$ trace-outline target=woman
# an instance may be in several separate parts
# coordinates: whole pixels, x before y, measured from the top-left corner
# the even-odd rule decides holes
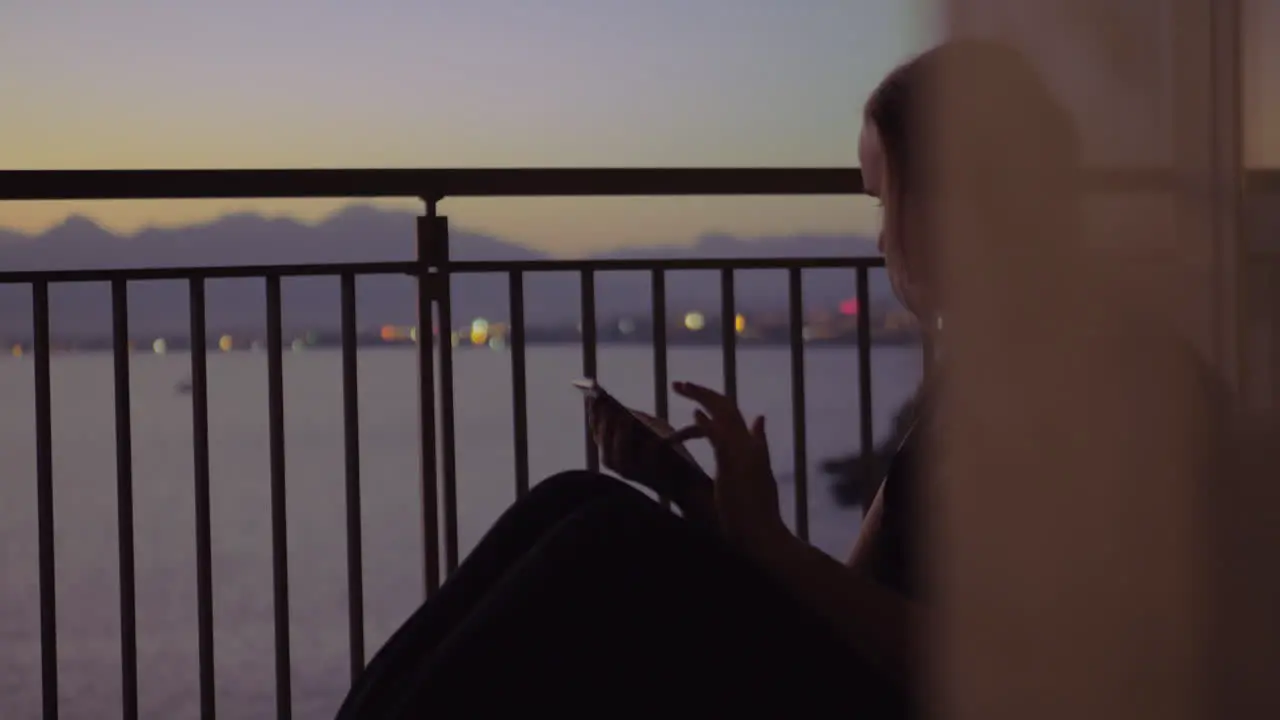
[[[581,471],[546,479],[503,515],[452,577],[382,648],[345,701],[338,718],[488,717],[504,710],[563,712],[713,710],[719,714],[903,716],[916,687],[924,627],[921,549],[916,541],[916,452],[923,429],[914,430],[897,454],[847,562],[840,562],[802,542],[783,523],[761,417],[748,424],[732,401],[711,389],[677,382],[673,390],[698,404],[694,426],[679,437],[706,437],[715,449],[714,496],[684,511],[716,518],[711,529],[681,519],[622,482]],[[910,151],[922,123],[922,84],[944,67],[956,82],[1020,84],[1023,94],[1063,120],[1047,126],[1071,146],[1070,124],[1019,54],[988,43],[964,42],[938,47],[895,70],[867,101],[858,151],[866,192],[882,202],[885,217],[880,242],[895,292],[930,332],[938,325],[928,239],[919,235],[915,217],[923,196],[920,158]],[[618,419],[596,405],[593,427],[606,464],[627,478],[677,470],[654,466],[646,448],[628,447]]]

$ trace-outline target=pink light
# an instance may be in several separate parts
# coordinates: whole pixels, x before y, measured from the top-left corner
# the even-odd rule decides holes
[[[850,298],[841,302],[839,306],[839,312],[843,315],[857,315],[859,311],[859,306],[856,298]]]

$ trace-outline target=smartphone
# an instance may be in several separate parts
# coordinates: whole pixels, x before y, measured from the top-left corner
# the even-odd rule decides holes
[[[672,444],[666,441],[667,437],[610,394],[594,378],[585,378],[572,382],[590,402],[608,404],[616,416],[628,418],[625,432],[636,434],[631,444],[653,454],[655,472],[646,473],[645,477],[627,478],[647,487],[678,504],[690,496],[693,489],[709,490],[713,481],[698,465],[683,454]]]

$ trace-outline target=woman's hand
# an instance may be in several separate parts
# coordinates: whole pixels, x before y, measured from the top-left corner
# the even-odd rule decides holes
[[[695,466],[697,462],[679,442],[690,436],[688,432],[678,432],[666,421],[639,411],[623,409],[602,399],[588,400],[588,421],[592,436],[600,452],[601,463],[621,476],[638,482],[643,481],[645,475],[658,470],[652,462],[660,448],[644,444],[651,438],[644,434],[631,431],[627,425],[637,420],[652,429],[657,437],[662,439],[675,451]]]
[[[627,479],[645,486],[672,501],[690,521],[701,525],[715,526],[716,520],[711,479],[700,469],[697,462],[680,443],[687,439],[700,436],[702,432],[696,425],[677,432],[670,424],[653,416],[625,408],[612,401],[598,397],[587,404],[589,425],[604,466]],[[650,433],[638,428],[638,423],[648,426]]]
[[[777,484],[772,472],[763,416],[757,417],[749,429],[735,402],[719,393],[692,383],[678,382],[673,385],[675,392],[697,403],[702,408],[694,412],[696,427],[712,444],[716,463],[715,484],[715,503],[721,529],[729,539],[752,555],[769,554],[777,544],[792,537],[781,517]]]

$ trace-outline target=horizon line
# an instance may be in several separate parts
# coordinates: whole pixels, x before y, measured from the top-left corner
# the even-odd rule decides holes
[[[235,218],[250,218],[266,222],[287,222],[310,229],[318,228],[346,213],[363,210],[386,215],[402,215],[417,218],[426,214],[409,209],[379,205],[377,201],[355,200],[313,219],[286,212],[269,213],[251,209],[232,210],[212,215],[204,219],[170,224],[164,223],[149,223],[132,230],[121,230],[83,210],[72,210],[39,230],[28,230],[0,223],[0,233],[35,241],[74,220],[82,220],[116,239],[131,240],[149,232],[173,232],[207,227]],[[745,234],[709,228],[698,232],[681,242],[662,242],[643,246],[653,248],[691,246],[706,238],[723,237],[746,242],[756,242],[797,237],[820,238],[844,238],[871,241],[869,236],[856,230],[842,231],[810,229],[797,229],[782,233],[759,233]],[[489,238],[531,249],[538,249],[537,245],[515,239],[501,233],[462,225],[450,226],[450,231]],[[396,199],[400,202],[414,202],[406,199]],[[639,246],[621,246],[620,249]]]

